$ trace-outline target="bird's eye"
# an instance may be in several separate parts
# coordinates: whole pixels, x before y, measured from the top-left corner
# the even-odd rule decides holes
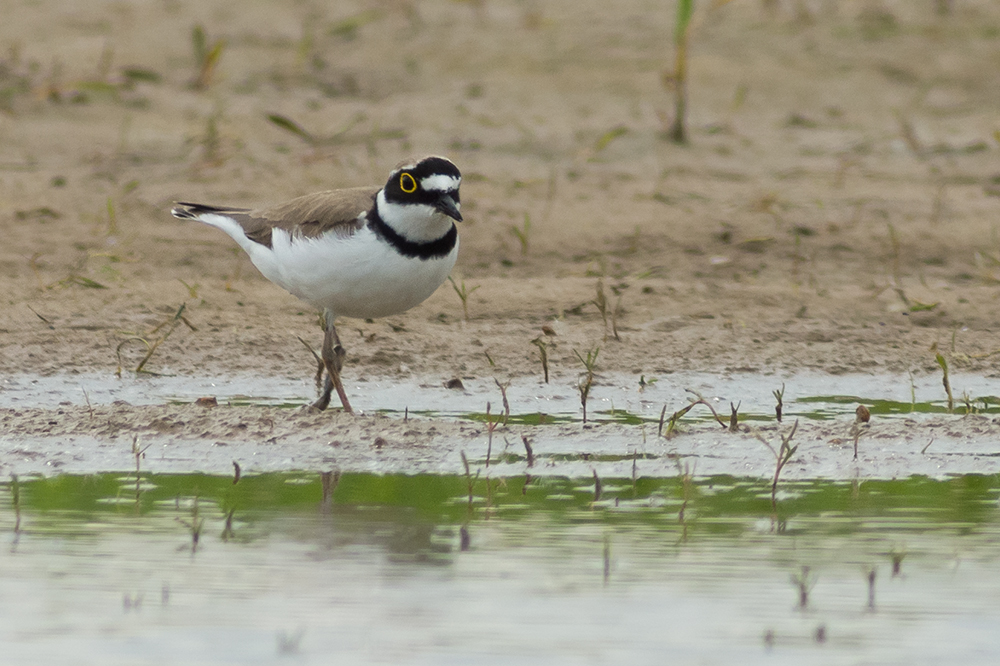
[[[403,192],[408,194],[416,191],[417,187],[417,183],[411,174],[405,172],[401,174],[399,182],[400,188]]]

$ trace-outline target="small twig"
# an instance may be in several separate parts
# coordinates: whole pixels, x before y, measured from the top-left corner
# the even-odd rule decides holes
[[[610,537],[605,534],[603,553],[603,580],[605,585],[609,582],[611,567],[611,550]]]
[[[491,417],[490,413],[491,409],[491,404],[487,401],[486,414],[488,437],[488,447],[486,463],[486,467],[488,468],[490,464],[491,458],[492,444],[493,434],[499,422],[499,417],[495,422]]]
[[[905,551],[899,551],[894,547],[889,553],[892,564],[892,577],[895,577],[899,575],[901,571],[901,564],[906,555]]]
[[[234,536],[233,523],[235,509],[231,508],[226,514],[226,516],[223,530],[220,536],[223,541],[226,542]]]
[[[799,594],[799,609],[807,609],[809,593],[812,587],[815,583],[815,578],[810,575],[810,568],[802,565],[800,574],[793,574],[790,579],[797,587]]]
[[[587,417],[587,401],[593,382],[596,362],[600,348],[599,347],[587,352],[585,359],[576,349],[574,353],[584,366],[586,370],[584,377],[578,385],[583,413],[583,423],[586,423]]]
[[[135,472],[136,476],[135,487],[135,495],[136,507],[138,510],[141,493],[141,460],[145,453],[153,445],[151,444],[144,447],[140,447],[140,434],[134,434],[132,444],[132,451],[135,461]]]
[[[509,379],[506,383],[502,383],[494,377],[494,381],[500,390],[502,398],[502,402],[504,409],[503,425],[508,425],[511,410],[507,396],[507,390],[509,387],[511,382]]]
[[[633,453],[632,462],[631,479],[632,483],[633,497],[635,496],[637,489],[637,481],[638,477],[637,470],[637,456],[638,458],[637,450],[634,450]]]
[[[776,462],[775,472],[771,487],[772,509],[776,511],[776,490],[780,475],[783,468],[797,451],[798,445],[794,446],[789,445],[796,432],[799,421],[797,419],[787,435],[781,435],[781,444],[777,450],[765,439],[758,433],[754,433],[755,437],[760,441],[771,451],[775,458]]]
[[[204,519],[199,518],[199,498],[195,496],[193,502],[190,520],[176,518],[179,522],[187,527],[191,535],[192,541],[192,553],[195,553],[199,544],[201,532],[204,525]]]
[[[526,451],[527,461],[527,467],[529,468],[533,467],[535,461],[534,456],[533,450],[527,437],[523,435],[521,438]]]
[[[678,515],[678,522],[684,526],[686,539],[686,532],[685,513],[692,494],[693,486],[693,479],[694,471],[689,462],[685,460],[682,468],[680,457],[676,461],[677,468],[681,478],[682,503]]]
[[[666,410],[666,406],[661,413],[660,424],[660,431],[664,437],[668,439],[672,437],[675,428],[680,418],[686,414],[697,405],[704,405],[710,410],[718,424],[725,428],[729,428],[731,424],[724,421],[712,405],[698,394],[688,388],[687,390],[697,396],[697,399],[691,401],[688,405],[672,414],[667,424],[666,432],[662,432],[663,418]]]
[[[89,417],[93,419],[94,411],[92,405],[89,399],[89,395],[87,391],[84,387],[80,387],[84,395],[86,404],[88,409]]]
[[[780,390],[773,390],[772,392],[776,400],[775,412],[778,423],[781,423],[782,419],[783,405],[783,397],[785,390],[785,384],[784,381]]]
[[[875,593],[876,571],[876,567],[871,567],[867,573],[868,589],[868,606],[869,610],[875,610]]]
[[[531,344],[535,345],[539,350],[541,363],[542,365],[544,376],[544,381],[547,385],[549,382],[549,374],[547,350],[547,345],[541,337],[539,337],[531,341]]]

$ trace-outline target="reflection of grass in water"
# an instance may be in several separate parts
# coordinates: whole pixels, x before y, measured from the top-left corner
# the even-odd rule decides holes
[[[268,534],[268,520],[284,524],[291,518],[315,519],[318,509],[338,513],[365,534],[373,534],[372,524],[460,526],[469,520],[469,477],[464,475],[344,473],[328,500],[319,473],[287,472],[244,475],[234,487],[232,475],[154,474],[142,496],[142,513],[123,512],[121,504],[111,501],[120,493],[124,480],[120,472],[89,475],[65,475],[18,480],[20,512],[25,525],[33,535],[84,534],[143,525],[143,529],[176,534],[179,542],[192,540],[176,518],[191,519],[195,497],[200,504],[198,519],[206,521],[202,539],[221,534],[229,511],[235,511],[244,539]],[[856,486],[849,481],[791,480],[783,482],[778,511],[784,534],[809,534],[832,537],[872,531],[874,518],[880,530],[919,534],[930,527],[995,526],[997,481],[996,475],[966,475],[939,480],[916,476],[892,480],[868,480]],[[602,477],[603,500],[595,505],[591,473],[575,477],[549,476],[526,478],[520,473],[492,477],[490,520],[516,521],[546,519],[570,523],[581,519],[631,527],[646,525],[660,532],[681,529],[674,520],[680,509],[684,482],[679,476],[653,477],[640,475],[644,458],[634,485],[630,477]],[[685,520],[690,539],[711,535],[758,534],[757,520],[771,517],[770,479],[718,475],[691,478]],[[491,479],[472,474],[472,491],[477,512]],[[0,506],[0,517],[13,519],[10,503]],[[167,518],[154,524],[137,522],[151,516]],[[609,457],[592,457],[591,462],[616,462]],[[0,483],[9,494],[12,483]]]
[[[915,413],[924,414],[944,414],[953,413],[961,415],[973,413],[992,414],[1000,414],[1000,398],[993,396],[985,396],[971,399],[964,405],[950,410],[947,404],[939,401],[917,402],[906,402],[866,398],[855,396],[835,396],[818,396],[799,398],[794,402],[808,404],[825,403],[835,405],[845,405],[849,407],[843,411],[835,409],[820,409],[798,415],[810,418],[828,419],[846,414],[859,404],[867,406],[872,415],[899,415]]]

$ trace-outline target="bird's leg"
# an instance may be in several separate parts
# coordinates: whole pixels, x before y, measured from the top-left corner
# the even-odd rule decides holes
[[[327,376],[322,395],[312,406],[323,411],[329,404],[331,398],[332,390],[336,390],[345,412],[349,413],[353,412],[340,378],[340,373],[346,353],[341,344],[334,325],[332,312],[324,312],[325,332],[321,356],[327,371]]]
[[[328,407],[331,397],[333,389],[334,388],[332,379],[327,375],[324,382],[322,394],[312,405],[312,407],[320,411],[324,410]]]

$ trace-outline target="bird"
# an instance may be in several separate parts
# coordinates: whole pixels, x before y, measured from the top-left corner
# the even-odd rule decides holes
[[[457,259],[459,244],[456,222],[463,222],[459,191],[462,177],[458,168],[447,158],[434,155],[402,162],[392,170],[384,186],[337,189],[305,195],[276,205],[255,209],[177,202],[170,211],[175,218],[196,220],[223,230],[242,248],[259,271],[272,282],[321,311],[324,336],[317,383],[326,371],[321,394],[311,406],[325,411],[335,389],[345,412],[353,412],[340,377],[345,355],[334,322],[340,316],[365,319],[399,315],[424,301],[447,279]]]

